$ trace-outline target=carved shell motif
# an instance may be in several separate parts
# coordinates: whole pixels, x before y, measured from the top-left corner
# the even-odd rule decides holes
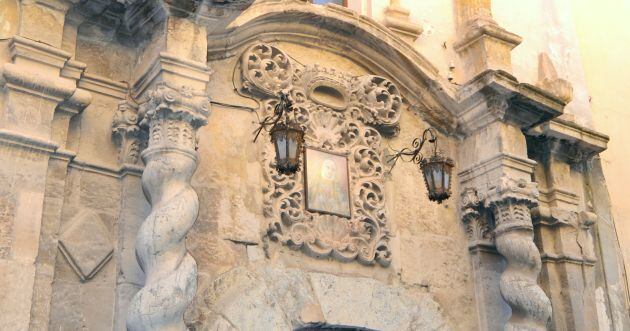
[[[243,54],[241,63],[245,90],[264,94],[261,103],[265,115],[270,115],[276,102],[275,91],[289,90],[292,101],[297,110],[296,118],[306,129],[305,139],[307,146],[347,155],[349,168],[351,203],[351,219],[306,210],[303,171],[290,176],[278,174],[274,168],[274,152],[271,144],[267,144],[263,153],[264,192],[264,215],[269,221],[268,234],[270,238],[297,250],[301,250],[309,255],[322,258],[329,257],[345,262],[357,261],[364,264],[379,264],[387,267],[391,261],[391,252],[389,248],[390,235],[385,207],[383,151],[381,145],[381,132],[393,132],[387,129],[397,127],[402,99],[395,85],[384,77],[370,76],[356,77],[318,66],[295,67],[282,51],[270,45],[260,44],[251,47]]]

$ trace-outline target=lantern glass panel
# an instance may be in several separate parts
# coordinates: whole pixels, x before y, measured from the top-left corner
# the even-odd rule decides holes
[[[293,159],[295,159],[297,155],[298,146],[298,143],[296,139],[295,134],[291,134],[289,137],[287,145],[288,145],[288,158]]]
[[[443,190],[443,185],[442,176],[443,170],[439,163],[433,163],[432,166],[432,172],[434,184],[434,189],[433,187],[434,192],[438,193],[438,194],[442,192]]]
[[[278,137],[276,141],[276,154],[277,160],[282,160],[286,159],[286,140],[283,134],[278,133],[277,136]]]

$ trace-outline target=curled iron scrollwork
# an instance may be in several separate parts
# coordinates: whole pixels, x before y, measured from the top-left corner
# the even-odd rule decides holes
[[[371,75],[358,77],[318,66],[298,66],[290,61],[288,56],[276,47],[264,44],[258,44],[248,48],[242,57],[241,65],[243,85],[246,91],[261,97],[261,110],[266,117],[273,108],[276,91],[282,90],[287,91],[296,110],[297,121],[306,128],[305,140],[307,146],[347,155],[348,160],[352,209],[350,218],[308,211],[304,206],[304,173],[300,172],[290,175],[280,175],[274,169],[274,153],[271,144],[265,145],[262,155],[263,176],[264,214],[269,222],[267,233],[270,238],[296,250],[301,250],[309,255],[322,258],[329,257],[345,262],[357,261],[363,264],[378,264],[388,267],[392,258],[389,243],[391,237],[385,205],[382,135],[393,132],[382,128],[397,127],[402,99],[395,85],[385,78]]]

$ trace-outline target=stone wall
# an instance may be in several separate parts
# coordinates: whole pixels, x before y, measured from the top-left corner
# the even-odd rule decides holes
[[[301,0],[203,1],[0,0],[0,184],[0,325],[0,329],[109,330],[183,329],[206,330],[294,330],[306,327],[356,327],[377,330],[488,330],[511,328],[574,330],[621,330],[629,328],[627,282],[615,229],[625,230],[618,208],[611,212],[604,174],[614,168],[604,153],[609,137],[593,130],[587,89],[568,1],[518,3],[499,0],[372,1],[371,18],[339,6],[318,6]],[[267,133],[252,142],[261,118],[270,112],[280,89],[286,89],[299,110],[309,146],[349,153],[353,215],[349,219],[322,215],[305,209],[302,173],[289,177],[276,174]],[[428,126],[437,130],[440,149],[455,160],[452,197],[439,205],[430,201],[418,165],[400,162],[390,174],[387,159],[394,150],[409,146]],[[313,93],[319,84],[333,90],[338,92],[318,97]],[[613,207],[622,205],[617,184],[613,184]],[[256,56],[268,57],[265,67],[254,64]],[[300,233],[293,225],[301,222],[307,229]]]

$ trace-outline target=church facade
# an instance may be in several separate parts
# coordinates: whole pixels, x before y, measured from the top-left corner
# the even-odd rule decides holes
[[[563,61],[576,44],[564,34],[561,15],[549,14],[549,52],[536,52],[527,62],[512,60],[513,51],[528,38],[507,30],[493,14],[492,0],[405,1],[201,0],[0,0],[0,330],[630,330],[627,278],[600,157],[610,137],[593,129],[584,81],[564,74],[581,63]],[[305,132],[299,171],[288,175],[277,171],[277,148],[265,129],[254,139],[263,118],[273,118],[282,94],[291,102],[291,120]],[[453,161],[449,198],[437,204],[429,194],[431,187],[417,163],[400,161],[393,167],[395,151],[419,146],[424,132],[434,133],[420,153],[427,159],[434,152]],[[525,63],[531,66],[535,79],[520,79]],[[419,20],[415,15],[424,10],[443,14]]]

